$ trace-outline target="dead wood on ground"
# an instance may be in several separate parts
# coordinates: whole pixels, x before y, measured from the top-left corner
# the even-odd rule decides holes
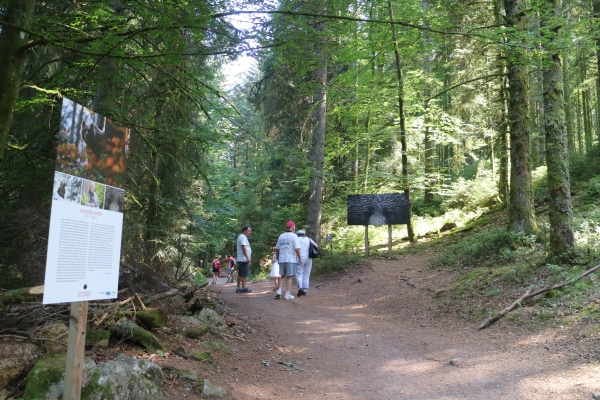
[[[535,282],[523,295],[508,307],[496,314],[487,318],[486,320],[482,322],[478,328],[480,330],[484,329],[492,325],[507,313],[511,311],[526,300],[537,296],[543,293],[553,290],[557,290],[567,286],[571,285],[589,275],[599,269],[600,269],[600,265],[598,265],[590,269],[589,269],[577,277],[560,284],[543,288],[531,293],[530,293],[535,286]]]

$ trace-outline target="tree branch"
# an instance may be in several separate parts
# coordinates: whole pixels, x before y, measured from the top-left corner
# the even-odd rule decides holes
[[[530,293],[533,288],[535,287],[535,283],[517,300],[508,307],[503,310],[499,313],[493,316],[488,318],[480,325],[478,329],[484,329],[490,326],[498,320],[507,313],[511,311],[519,305],[523,301],[534,297],[546,292],[553,290],[557,290],[574,283],[580,280],[594,272],[600,269],[600,265],[598,265],[586,271],[577,277],[560,284],[553,286],[540,289],[536,292]]]
[[[426,102],[441,96],[446,93],[456,88],[466,84],[480,80],[489,79],[489,78],[505,76],[507,75],[504,73],[495,73],[497,74],[492,74],[480,77],[475,78],[465,81],[461,82],[434,95],[424,100]]]

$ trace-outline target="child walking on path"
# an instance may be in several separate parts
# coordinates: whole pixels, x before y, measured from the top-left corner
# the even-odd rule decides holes
[[[228,266],[227,273],[228,271],[228,276],[227,283],[233,283],[234,281],[235,267],[235,260],[231,255],[227,255],[226,257]]]
[[[270,274],[270,277],[274,278],[274,287],[273,291],[276,291],[279,286],[280,279],[279,266],[276,249],[273,249],[272,258],[272,266]]]
[[[218,282],[218,278],[220,274],[220,261],[216,255],[215,254],[212,265],[213,279],[212,284],[217,284]]]

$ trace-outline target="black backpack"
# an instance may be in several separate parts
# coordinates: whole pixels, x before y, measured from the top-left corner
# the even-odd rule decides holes
[[[308,239],[310,240],[308,255],[309,258],[318,258],[319,256],[319,251],[318,247],[314,244],[313,244],[312,240]]]

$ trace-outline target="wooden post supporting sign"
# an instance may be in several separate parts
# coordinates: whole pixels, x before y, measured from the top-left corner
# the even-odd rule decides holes
[[[367,225],[365,225],[365,253],[366,257],[368,257],[370,256],[370,252],[369,235],[369,226]]]
[[[391,259],[392,257],[392,225],[390,224],[388,224],[388,259]]]
[[[85,343],[87,322],[88,302],[85,301],[81,302],[71,302],[71,308],[68,343],[66,363],[65,382],[63,400],[79,400],[81,395],[83,366],[84,362]]]

